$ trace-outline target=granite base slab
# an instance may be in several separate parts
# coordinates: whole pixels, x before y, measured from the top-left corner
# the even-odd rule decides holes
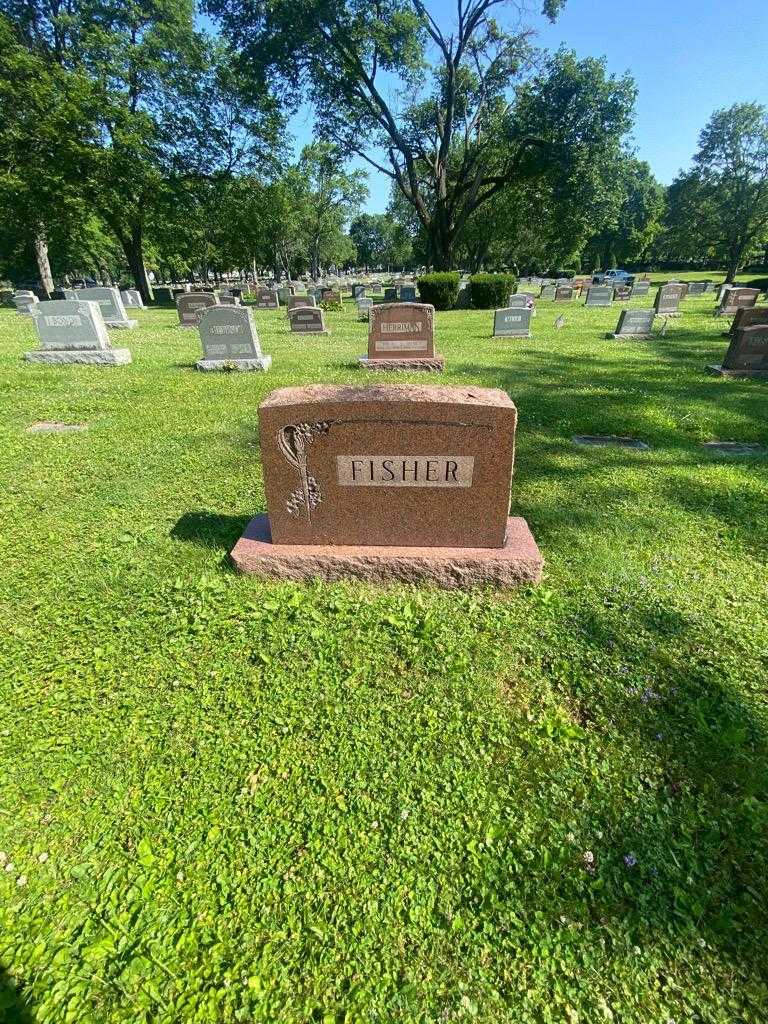
[[[368,370],[377,371],[412,371],[443,372],[445,363],[444,358],[440,354],[433,357],[370,358],[362,355],[359,359],[360,366]]]
[[[122,365],[132,363],[132,357],[129,349],[121,348],[113,349],[85,350],[41,350],[25,353],[23,358],[28,362],[48,364],[81,364]]]
[[[133,319],[123,321],[107,320],[104,321],[108,329],[134,329],[138,324],[138,320]]]
[[[718,365],[709,365],[706,369],[711,373],[719,376],[743,378],[765,379],[768,378],[768,369],[748,370],[730,370]]]
[[[608,333],[605,338],[620,340],[647,340],[651,339],[655,336],[649,333],[635,334],[630,334]]]
[[[272,544],[268,515],[253,518],[229,555],[239,572],[275,579],[309,580],[318,578],[327,581],[353,579],[375,584],[402,583],[428,584],[447,589],[464,589],[479,586],[511,588],[541,580],[543,560],[526,521],[519,517],[508,517],[505,545],[501,548],[468,548],[298,545]]]
[[[267,371],[272,365],[272,355],[265,355],[260,358],[219,360],[203,359],[196,362],[196,369],[202,371],[237,372],[260,371]]]

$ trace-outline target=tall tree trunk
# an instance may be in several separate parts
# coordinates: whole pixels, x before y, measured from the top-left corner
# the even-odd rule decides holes
[[[140,293],[144,304],[149,306],[154,300],[152,289],[147,273],[143,255],[143,233],[141,224],[133,224],[130,228],[130,233],[112,227],[121,244],[132,278],[137,289]]]
[[[35,239],[34,245],[41,289],[46,293],[46,298],[50,299],[54,286],[48,253],[48,245],[43,226],[39,224]]]

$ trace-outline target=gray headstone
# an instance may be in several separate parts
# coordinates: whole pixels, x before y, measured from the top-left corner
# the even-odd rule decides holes
[[[297,333],[327,333],[324,321],[323,309],[318,308],[308,307],[304,306],[291,309],[288,314],[291,331]]]
[[[175,304],[175,298],[172,287],[167,286],[157,286],[153,288],[154,300],[159,305],[171,306]]]
[[[368,320],[368,312],[374,305],[372,298],[362,297],[357,299],[356,304],[357,305],[358,319],[366,321]]]
[[[352,286],[352,296],[354,299],[361,298],[365,298],[366,286],[363,284],[356,284]]]
[[[671,283],[660,286],[657,293],[654,304],[654,309],[657,315],[670,316],[675,316],[679,315],[679,304],[684,292],[684,286],[675,283]]]
[[[277,292],[270,288],[259,288],[256,293],[256,307],[260,309],[274,309],[279,308],[279,301]]]
[[[616,330],[612,337],[636,337],[647,338],[652,334],[653,324],[655,315],[654,310],[646,310],[626,309],[621,312]]]
[[[494,324],[493,337],[530,337],[531,309],[518,307],[496,310],[494,316]]]
[[[555,300],[557,288],[556,284],[553,282],[545,284],[541,287],[540,297],[544,300]]]
[[[405,285],[400,287],[400,302],[417,302],[416,293],[416,287],[409,285]]]
[[[109,327],[128,329],[136,326],[137,321],[128,319],[118,288],[95,287],[76,291],[78,300],[94,301],[99,304],[105,324]]]
[[[144,308],[143,300],[142,300],[140,292],[136,289],[124,289],[120,293],[123,303],[126,308]]]
[[[384,289],[384,302],[398,302],[398,292],[397,288],[393,287],[388,287]]]
[[[703,281],[694,281],[689,283],[688,292],[689,296],[697,296],[703,294],[706,289],[706,282],[702,280]]]
[[[314,294],[307,293],[306,295],[294,295],[289,298],[288,307],[288,313],[292,309],[302,307],[316,307],[316,298]]]
[[[239,296],[235,296],[230,294],[222,294],[219,298],[219,304],[226,306],[240,306],[240,300]]]
[[[650,287],[650,280],[636,280],[631,287],[631,298],[642,297],[648,294]]]
[[[32,315],[32,308],[38,304],[39,300],[37,296],[30,292],[17,292],[12,296],[12,300],[18,313],[24,315]]]
[[[218,304],[217,297],[211,293],[201,292],[179,294],[176,301],[180,327],[195,328],[199,326],[202,313],[207,308]]]
[[[586,297],[585,306],[604,307],[611,307],[613,300],[613,287],[609,285],[593,285],[588,288]]]
[[[557,285],[555,291],[554,297],[556,301],[569,301],[573,299],[574,293],[574,288],[570,285]]]
[[[78,300],[59,300],[40,303],[35,308],[33,315],[40,342],[40,351],[25,353],[26,361],[58,363],[70,362],[83,363],[131,363],[131,356],[128,349],[112,349],[100,308],[96,301]]]
[[[526,309],[531,307],[532,303],[532,298],[526,292],[518,292],[508,297],[508,308],[513,309]]]
[[[271,364],[271,356],[262,353],[255,324],[249,306],[213,305],[201,310],[199,327],[204,356],[196,365],[199,370],[268,370]]]

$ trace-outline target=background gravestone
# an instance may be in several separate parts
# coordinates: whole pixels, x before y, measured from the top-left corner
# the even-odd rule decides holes
[[[201,315],[206,308],[218,305],[218,298],[211,293],[201,292],[179,294],[176,300],[180,326],[187,328],[199,328]]]
[[[398,298],[398,293],[397,288],[393,287],[386,287],[384,290],[384,294],[383,298],[385,303],[392,302],[397,302]]]
[[[738,330],[751,326],[762,325],[768,326],[768,306],[760,307],[755,306],[751,307],[743,307],[738,309],[731,324],[729,331],[722,333],[726,337],[733,337]]]
[[[733,337],[721,366],[709,366],[708,370],[723,376],[767,378],[768,374],[768,325],[756,325],[738,330]]]
[[[706,282],[702,280],[703,281],[694,281],[689,283],[688,290],[688,296],[698,296],[704,294],[705,290]]]
[[[279,301],[277,292],[270,288],[258,288],[256,294],[256,307],[260,309],[275,309],[279,308]]]
[[[671,317],[680,316],[679,305],[681,294],[679,286],[673,284],[661,285],[657,292],[654,303],[654,310],[657,315]]]
[[[632,295],[632,290],[631,286],[624,284],[618,284],[614,286],[614,300],[620,302],[625,302],[630,300]]]
[[[45,363],[71,363],[113,365],[131,363],[131,352],[126,348],[112,349],[99,305],[96,301],[78,300],[57,300],[40,303],[34,309],[33,316],[41,346],[39,350],[26,353],[23,358],[28,362]]]
[[[240,300],[239,296],[228,294],[221,294],[219,297],[219,304],[226,306],[240,306]]]
[[[574,296],[574,288],[570,285],[556,285],[554,297],[555,301],[571,301]]]
[[[553,282],[548,284],[544,284],[541,289],[540,296],[543,300],[555,300],[557,287]]]
[[[204,357],[196,363],[196,369],[203,371],[229,370],[246,371],[266,371],[271,367],[272,357],[262,353],[251,310],[246,306],[212,305],[201,309],[199,327]]]
[[[299,295],[291,296],[289,299],[287,312],[290,313],[290,310],[301,307],[316,307],[316,300],[314,294],[307,293],[306,295]]]
[[[493,337],[530,337],[530,324],[532,312],[531,308],[519,306],[496,310],[494,314],[494,320]]]
[[[17,312],[22,315],[32,315],[32,308],[36,306],[39,302],[38,296],[30,292],[17,292],[12,296],[12,300]]]
[[[289,310],[288,315],[291,333],[300,333],[323,334],[328,333],[325,324],[323,310],[315,307],[301,306]]]
[[[123,303],[126,308],[144,308],[144,304],[140,292],[136,289],[125,289],[120,292]],[[66,299],[71,296],[65,295]]]
[[[613,334],[608,334],[609,338],[617,338],[630,337],[644,339],[651,338],[655,314],[654,310],[638,310],[626,309],[621,312],[616,330]]]
[[[78,300],[96,301],[101,308],[102,316],[107,327],[119,329],[131,329],[137,327],[137,321],[128,318],[118,288],[95,287],[80,290],[76,292]]]
[[[358,319],[359,320],[367,322],[369,317],[369,311],[374,305],[372,298],[362,297],[356,300]]]
[[[172,288],[168,286],[157,286],[153,288],[154,297],[156,305],[165,306],[175,306],[175,297]]]
[[[433,332],[434,308],[431,304],[413,303],[393,303],[373,306],[369,312],[368,354],[359,358],[360,365],[367,369],[378,370],[407,369],[411,370],[442,371],[444,367],[444,357],[435,353]]]
[[[734,287],[724,291],[718,308],[715,314],[716,316],[731,315],[736,313],[739,309],[754,307],[760,295],[760,289],[741,287]]]
[[[417,297],[415,285],[405,285],[400,287],[400,302],[416,302]]]
[[[534,305],[533,297],[525,292],[516,292],[508,297],[508,303],[507,308],[514,309],[533,309]]]
[[[593,285],[588,288],[585,302],[585,306],[596,307],[608,307],[612,305],[613,301],[613,287],[609,285]]]
[[[352,286],[352,297],[356,299],[365,297],[366,290],[366,286],[363,284],[356,284]]]
[[[631,298],[642,297],[648,294],[650,287],[650,280],[636,280],[631,287]]]

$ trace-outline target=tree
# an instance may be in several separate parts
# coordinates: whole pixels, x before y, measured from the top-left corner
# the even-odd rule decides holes
[[[307,242],[310,272],[314,278],[319,278],[321,260],[325,257],[330,262],[336,262],[341,254],[351,255],[349,248],[343,241],[343,229],[347,220],[368,195],[365,172],[358,170],[348,173],[343,171],[344,159],[338,147],[328,143],[319,142],[305,147],[302,151],[297,168],[299,176],[307,192],[305,205],[306,213],[303,224]]]
[[[642,260],[661,230],[665,206],[665,190],[653,175],[648,164],[633,157],[622,159],[615,169],[614,185],[620,198],[618,208],[597,233],[591,237],[586,247],[585,258],[590,267],[608,269],[617,265]]]
[[[355,152],[393,180],[415,210],[430,240],[436,266],[450,264],[455,240],[469,215],[508,182],[537,140],[508,130],[508,106],[504,94],[529,59],[528,31],[506,32],[493,17],[497,8],[521,12],[515,0],[457,0],[457,22],[452,31],[441,27],[422,0],[342,0],[331,4],[321,0],[208,0],[208,10],[222,18],[255,81],[269,74],[295,92],[297,83],[309,85],[316,106],[321,134],[341,145],[343,152]],[[380,80],[383,74],[397,80],[399,88],[391,93],[421,97],[400,115],[387,99]],[[491,158],[499,131],[508,133],[508,143],[501,161]],[[544,13],[553,19],[564,0],[545,0]]]
[[[146,301],[150,296],[144,254],[147,226],[168,201],[169,193],[186,178],[229,174],[274,146],[280,122],[273,105],[251,88],[247,102],[224,48],[194,28],[192,0],[155,0],[147,5],[135,0],[97,0],[71,5],[50,4],[45,0],[0,0],[0,10],[13,22],[18,38],[30,54],[56,70],[63,78],[88,83],[80,108],[90,125],[70,181],[83,200],[96,209],[120,243],[132,275]]]
[[[666,244],[676,246],[677,255],[706,252],[726,262],[726,282],[731,282],[754,250],[764,242],[768,233],[768,118],[764,107],[753,103],[741,103],[715,112],[701,133],[692,169],[680,175],[670,188]]]
[[[391,214],[369,214],[365,213],[354,219],[350,227],[350,237],[355,246],[359,263],[368,267],[389,267],[395,265],[401,265],[410,261],[412,253],[412,248],[408,240],[407,233]]]
[[[82,220],[82,207],[77,190],[71,186],[85,148],[93,139],[92,125],[86,112],[88,85],[83,77],[69,74],[58,65],[26,47],[12,24],[0,15],[0,203],[5,241],[3,251],[6,256],[15,255],[11,260],[16,272],[26,277],[33,273],[27,259],[34,254],[40,286],[49,294],[54,288],[49,256],[49,244],[54,233],[64,237],[77,232],[78,222]]]

